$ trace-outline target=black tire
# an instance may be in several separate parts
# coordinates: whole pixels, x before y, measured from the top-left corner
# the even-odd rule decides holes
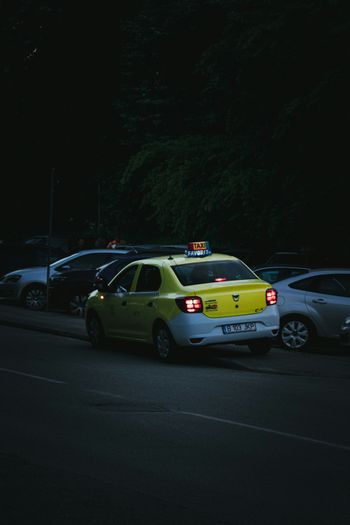
[[[260,355],[268,353],[271,350],[272,346],[272,342],[269,340],[262,339],[264,340],[259,340],[253,341],[248,345],[250,350],[253,354]]]
[[[106,338],[102,324],[98,316],[93,311],[87,316],[86,323],[86,327],[89,339],[91,344],[93,348],[98,349],[103,349],[106,345]]]
[[[290,351],[302,351],[309,347],[315,337],[315,330],[311,322],[304,317],[295,315],[296,316],[289,316],[281,319],[280,324],[279,340],[282,347]]]
[[[43,310],[46,306],[46,287],[42,285],[38,284],[32,284],[25,289],[22,294],[22,304],[29,309],[33,311],[38,311]]]
[[[164,323],[160,323],[155,326],[154,332],[154,346],[158,356],[161,360],[170,362],[175,360],[179,353],[179,349],[175,342],[173,337],[170,331]]]
[[[84,317],[85,307],[88,296],[84,294],[78,294],[71,297],[68,303],[68,310],[70,314],[79,317]]]

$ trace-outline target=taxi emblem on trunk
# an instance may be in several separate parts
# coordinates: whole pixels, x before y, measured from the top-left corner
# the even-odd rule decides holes
[[[237,302],[239,299],[240,295],[238,293],[234,293],[232,296],[234,301]]]

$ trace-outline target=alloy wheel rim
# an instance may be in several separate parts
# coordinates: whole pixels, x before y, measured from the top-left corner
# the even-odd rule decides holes
[[[305,346],[309,339],[310,335],[309,329],[307,327],[302,321],[296,320],[291,320],[284,325],[281,334],[282,340],[285,346],[293,350],[299,350]]]
[[[69,305],[69,309],[71,313],[71,314],[76,316],[81,317],[84,315],[86,300],[87,300],[87,296],[83,295],[76,295],[70,300]]]
[[[46,302],[46,299],[45,294],[43,290],[39,288],[34,288],[30,290],[29,290],[26,296],[26,305],[28,308],[37,310],[43,308]]]

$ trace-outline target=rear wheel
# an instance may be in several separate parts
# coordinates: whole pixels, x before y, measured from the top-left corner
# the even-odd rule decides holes
[[[39,284],[34,284],[26,288],[22,296],[22,300],[24,305],[31,310],[40,311],[38,310],[43,310],[46,305],[46,288]]]
[[[288,317],[281,320],[280,327],[280,342],[285,349],[295,351],[302,351],[308,347],[314,337],[314,329],[310,322],[306,318],[295,316],[297,317]]]
[[[83,317],[85,309],[86,302],[87,300],[87,295],[83,294],[79,294],[74,296],[69,300],[68,307],[70,314],[80,317]]]
[[[100,320],[95,312],[91,312],[88,316],[86,320],[86,326],[89,339],[91,344],[93,348],[98,349],[104,348],[106,344],[106,339],[102,324]]]
[[[173,361],[178,354],[178,348],[176,344],[170,331],[164,323],[157,325],[154,331],[154,345],[158,355],[162,360],[167,361]]]
[[[271,350],[272,346],[272,344],[270,340],[258,340],[252,342],[248,345],[251,352],[255,354],[265,354]]]

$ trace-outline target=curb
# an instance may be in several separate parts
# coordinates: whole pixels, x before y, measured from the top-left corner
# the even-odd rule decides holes
[[[23,323],[12,321],[8,321],[0,320],[0,325],[5,326],[18,328],[33,331],[55,335],[87,341],[89,340],[87,335],[79,334],[63,330],[46,327],[41,327],[30,325]]]

